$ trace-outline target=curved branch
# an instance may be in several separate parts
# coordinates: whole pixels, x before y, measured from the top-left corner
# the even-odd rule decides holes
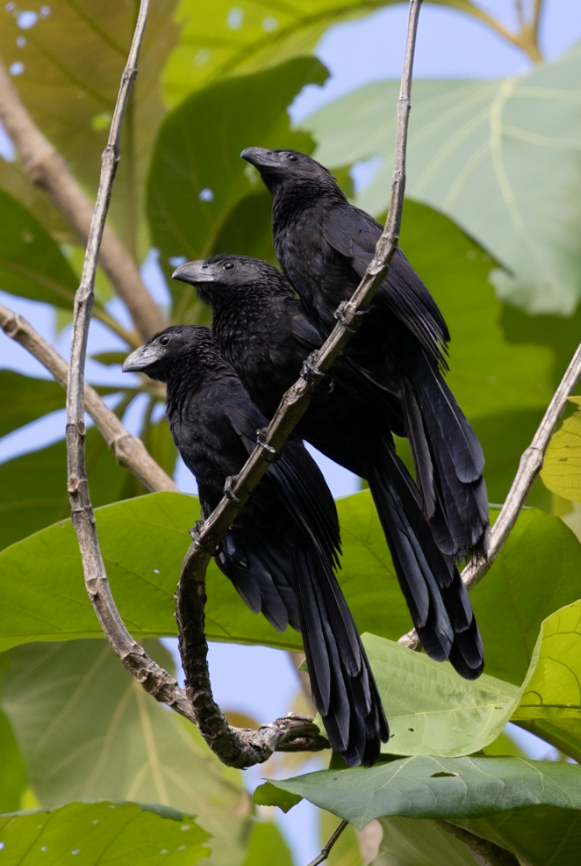
[[[369,307],[374,295],[387,276],[390,262],[397,248],[403,208],[405,184],[405,162],[414,48],[421,0],[410,0],[407,41],[397,114],[397,132],[395,162],[391,191],[388,220],[377,244],[375,254],[351,300],[341,306],[342,317],[321,348],[311,355],[298,380],[284,395],[278,408],[268,427],[260,432],[257,445],[231,487],[231,497],[224,497],[206,521],[193,531],[194,540],[184,558],[177,594],[177,614],[180,627],[180,649],[186,680],[186,690],[196,704],[198,726],[208,745],[225,763],[229,763],[230,755],[238,756],[237,734],[231,729],[213,699],[206,658],[207,646],[204,629],[205,575],[208,564],[217,546],[280,450],[307,408],[315,387],[361,325],[361,313]]]
[[[14,144],[25,170],[33,182],[42,189],[71,224],[84,243],[89,235],[93,210],[92,204],[69,170],[64,160],[35,124],[16,91],[0,59],[0,121]],[[136,263],[112,229],[105,227],[101,252],[101,263],[116,292],[128,308],[136,328],[144,341],[167,325],[166,319],[142,282]]]
[[[468,564],[462,572],[462,580],[470,590],[479,583],[488,571],[499,554],[515,524],[519,514],[534,482],[542,467],[545,454],[554,430],[567,404],[567,400],[575,388],[581,376],[581,343],[573,357],[550,403],[530,445],[522,455],[517,473],[498,517],[491,531],[490,548],[486,560]],[[417,633],[413,630],[399,638],[399,643],[415,650],[421,648]]]
[[[141,440],[129,433],[115,414],[105,404],[97,392],[89,385],[85,383],[84,388],[85,407],[115,457],[118,464],[126,468],[142,482],[146,488],[153,492],[164,491],[178,491],[178,487],[150,455]],[[24,318],[0,303],[0,326],[7,335],[28,350],[52,375],[61,386],[66,389],[69,366],[51,345],[46,342]]]

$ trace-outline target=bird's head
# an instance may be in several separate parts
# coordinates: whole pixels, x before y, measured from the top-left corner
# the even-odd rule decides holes
[[[198,295],[203,302],[213,306],[225,297],[235,294],[239,297],[241,291],[261,286],[265,288],[283,283],[285,279],[273,266],[259,259],[240,255],[218,254],[208,259],[188,262],[178,267],[172,275],[174,279],[194,285]]]
[[[336,181],[328,170],[318,162],[307,155],[297,151],[288,149],[268,149],[260,147],[250,147],[242,150],[241,157],[257,168],[267,188],[274,194],[279,188],[297,185],[312,184],[336,189]]]
[[[177,325],[171,326],[156,334],[142,346],[130,354],[125,360],[122,368],[123,372],[142,372],[151,378],[165,382],[173,367],[185,357],[213,347],[213,342],[209,329],[198,325]]]

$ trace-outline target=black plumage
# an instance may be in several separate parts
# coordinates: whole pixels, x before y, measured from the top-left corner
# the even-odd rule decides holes
[[[339,358],[316,390],[296,432],[334,460],[368,481],[391,552],[396,572],[424,648],[432,658],[441,661],[450,658],[463,677],[476,678],[483,668],[483,647],[467,593],[454,562],[439,551],[423,514],[417,489],[395,450],[390,427],[399,430],[403,422],[400,403],[393,395],[388,410],[368,399],[368,382],[350,362]],[[219,255],[210,260],[186,263],[176,270],[174,278],[194,284],[201,299],[212,306],[212,331],[223,356],[232,364],[255,404],[270,419],[278,406],[283,393],[298,379],[305,357],[322,344],[324,338],[281,273],[265,262],[242,256]]]
[[[484,459],[480,443],[445,382],[446,349],[449,338],[448,328],[432,296],[399,248],[392,260],[388,277],[377,293],[362,328],[345,353],[374,390],[377,402],[396,394],[401,403],[425,513],[441,551],[459,561],[470,555],[486,557],[489,535],[488,499],[483,478]],[[241,156],[257,167],[273,198],[273,232],[276,251],[282,268],[326,336],[336,323],[335,313],[340,303],[349,300],[373,256],[382,226],[368,214],[350,204],[329,171],[309,157],[296,151],[247,148]]]
[[[300,441],[287,442],[278,461],[272,465],[226,535],[215,560],[253,612],[262,612],[273,626],[282,631],[289,624],[302,633],[316,708],[321,713],[332,747],[342,753],[349,766],[373,764],[379,757],[381,741],[389,739],[388,727],[369,663],[348,607],[332,570],[339,553],[339,525],[334,501],[319,470]],[[174,326],[162,331],[128,357],[123,370],[138,370],[167,384],[167,413],[175,443],[186,464],[197,478],[203,518],[207,518],[222,498],[226,479],[238,473],[256,444],[257,432],[268,424],[264,415],[254,406],[234,370],[223,360],[208,329],[197,326]]]

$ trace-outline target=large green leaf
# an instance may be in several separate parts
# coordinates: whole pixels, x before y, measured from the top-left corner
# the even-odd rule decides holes
[[[581,501],[581,411],[578,410],[562,424],[561,428],[553,435],[545,455],[541,475],[546,486],[552,491],[569,500]],[[581,397],[570,397],[570,401],[581,407]]]
[[[12,294],[54,304],[59,307],[72,308],[75,291],[78,285],[78,279],[57,244],[35,217],[10,195],[0,190],[0,222],[2,229],[0,236],[0,288]]]
[[[534,313],[572,314],[581,296],[581,252],[577,241],[581,227],[581,166],[578,156],[581,127],[581,94],[576,83],[581,75],[581,44],[555,62],[538,65],[526,74],[495,81],[415,81],[408,151],[408,194],[447,213],[488,248],[510,269],[493,275],[499,297]],[[389,195],[398,88],[398,82],[383,82],[365,87],[320,110],[303,124],[320,143],[315,156],[330,168],[380,155],[385,161],[372,182],[358,197],[359,205],[376,214],[384,212]]]
[[[514,714],[514,721],[533,722],[537,731],[543,737],[544,723],[548,724],[548,732],[562,739],[564,751],[581,761],[581,600],[554,613],[543,624],[535,656],[536,666],[526,684],[520,703]]]
[[[52,808],[66,801],[90,798],[155,802],[198,816],[198,823],[218,838],[211,841],[212,863],[227,866],[243,862],[243,837],[248,828],[245,820],[232,815],[233,809],[244,814],[246,799],[239,772],[225,767],[212,755],[193,726],[157,703],[122,666],[105,641],[81,641],[67,644],[35,644],[13,649],[6,656],[9,666],[2,679],[2,705],[13,726],[26,764],[30,783],[43,808]],[[173,665],[170,654],[157,643],[149,642],[146,649],[171,672]]]
[[[187,94],[219,76],[250,71],[275,64],[297,55],[309,53],[326,29],[336,23],[357,18],[398,1],[396,0],[344,0],[338,3],[331,0],[291,0],[282,4],[274,0],[242,0],[233,7],[230,0],[222,0],[202,6],[194,0],[181,0],[175,19],[183,26],[180,43],[171,56],[164,73],[165,95],[170,104],[175,104]],[[432,0],[439,5],[445,5],[481,17],[480,9],[468,0]]]
[[[27,108],[40,128],[66,159],[80,181],[91,190],[96,190],[100,168],[100,157],[105,145],[122,72],[126,62],[138,8],[135,2],[120,3],[115,0],[101,0],[97,6],[90,0],[57,0],[36,13],[36,22],[22,30],[21,8],[11,7],[4,12],[0,34],[0,54],[7,66],[23,64],[23,71],[14,81]],[[142,210],[143,182],[157,128],[165,112],[158,85],[161,69],[178,36],[178,29],[171,19],[176,0],[155,0],[150,4],[149,17],[140,57],[139,70],[124,123],[121,147],[122,154],[111,210],[117,228],[130,247],[134,249]]]
[[[310,152],[314,146],[309,134],[289,131],[287,107],[306,84],[323,82],[328,74],[316,58],[297,58],[271,70],[211,84],[205,89],[192,95],[170,113],[163,123],[156,142],[148,185],[148,215],[153,243],[160,249],[162,266],[171,273],[170,261],[183,255],[188,259],[202,258],[219,251],[273,256],[271,233],[271,202],[256,173],[249,170],[239,156],[242,149],[255,142],[277,146],[290,146]],[[173,284],[172,291],[179,300],[176,313],[182,314],[192,303],[186,299],[195,297],[192,289]]]
[[[478,835],[515,852],[531,866],[578,866],[581,843],[581,823],[579,811],[574,811],[553,806],[536,806],[511,812],[503,812],[488,818],[472,819],[453,822]]]
[[[293,866],[292,857],[280,830],[273,821],[255,821],[253,824],[244,866],[289,866]]]
[[[379,819],[383,834],[378,855],[369,866],[423,866],[474,866],[475,859],[465,845],[431,820],[392,817]]]
[[[0,812],[9,812],[16,811],[20,808],[22,796],[27,786],[27,779],[25,765],[13,732],[12,727],[5,713],[0,710]]]
[[[59,384],[51,380],[39,379],[23,375],[14,371],[0,369],[0,404],[3,408],[0,418],[0,437],[50,412],[63,408],[65,404],[65,392]]]
[[[272,786],[302,797],[352,823],[360,829],[374,818],[385,816],[444,818],[480,817],[535,805],[555,806],[568,810],[581,808],[581,771],[578,766],[565,763],[551,763],[511,757],[469,757],[455,758],[411,757],[376,766],[370,769],[325,770],[283,781],[269,782]]]
[[[0,816],[0,840],[2,844],[2,859],[7,866],[45,862],[53,864],[68,861],[72,855],[82,855],[76,859],[84,866],[101,866],[130,862],[136,866],[157,866],[162,863],[171,866],[191,866],[209,853],[209,848],[204,844],[210,835],[198,827],[191,816],[171,812],[171,817],[159,815],[151,808],[133,803],[72,803],[50,812],[37,811]]]
[[[484,581],[473,592],[474,605],[486,646],[486,672],[519,685],[525,677],[541,623],[552,612],[581,597],[581,544],[560,519],[529,509],[521,515],[510,538]],[[114,596],[129,629],[139,638],[175,634],[173,597],[181,562],[190,541],[188,531],[199,515],[198,499],[180,493],[157,493],[98,509],[96,514],[100,540]],[[6,549],[0,555],[2,575],[0,617],[0,649],[31,640],[61,640],[100,636],[101,632],[84,589],[77,543],[70,521],[64,521]],[[344,552],[339,579],[359,629],[395,640],[412,626],[369,491],[365,491],[338,501]],[[247,608],[226,578],[211,563],[208,573],[208,602],[206,610],[206,628],[208,639],[256,644],[295,650],[302,649],[300,636],[290,628],[282,635]]]
[[[66,486],[66,447],[63,440],[40,450],[27,453],[0,465],[0,550],[70,515],[70,507]],[[126,470],[117,465],[113,456],[97,429],[91,428],[87,434],[87,465],[91,486],[92,501],[96,507],[132,494],[133,478]],[[63,398],[65,393],[57,386]]]
[[[479,751],[498,737],[518,703],[520,692],[518,688],[501,680],[485,675],[472,682],[460,679],[449,663],[439,664],[423,654],[411,652],[398,644],[367,633],[363,639],[389,722],[391,735],[388,743],[382,747],[382,752],[398,755],[436,755],[452,757],[470,754]]]

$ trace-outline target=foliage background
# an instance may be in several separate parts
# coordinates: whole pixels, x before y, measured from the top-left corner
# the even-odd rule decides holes
[[[484,442],[491,502],[502,502],[519,459],[580,336],[577,309],[581,279],[578,255],[580,102],[578,50],[561,63],[532,71],[522,84],[532,90],[552,89],[548,99],[507,101],[508,175],[524,225],[515,236],[510,231],[513,213],[501,208],[485,164],[495,153],[488,120],[504,84],[420,80],[424,75],[494,77],[532,69],[527,57],[467,16],[426,3],[422,15],[414,94],[409,192],[402,245],[440,303],[453,333],[451,385]],[[325,36],[330,25],[368,13],[373,4],[344,4],[305,24],[300,18],[328,8],[324,2],[286,6],[176,3],[159,0],[153,6],[134,103],[129,114],[112,212],[113,225],[140,263],[153,296],[179,319],[207,321],[207,315],[184,289],[164,280],[178,260],[225,249],[271,257],[268,197],[237,157],[247,144],[291,145],[320,155],[364,206],[381,215],[387,199],[394,85],[372,85],[310,116],[311,109],[370,79],[399,75],[403,16],[399,3]],[[16,346],[2,337],[2,424],[0,483],[2,548],[2,582],[4,658],[2,740],[13,759],[3,775],[4,811],[96,797],[165,803],[198,815],[201,826],[214,835],[212,863],[291,862],[282,838],[269,822],[249,823],[250,806],[240,777],[215,764],[193,732],[148,702],[97,641],[67,642],[72,638],[98,636],[65,532],[58,526],[20,545],[14,543],[66,516],[62,406],[65,396]],[[134,3],[100,3],[97,21],[91,4],[58,2],[53,7],[7,5],[1,14],[0,51],[28,108],[91,195],[95,188],[107,125],[133,21]],[[530,664],[548,653],[536,641],[543,618],[580,598],[581,550],[577,541],[579,485],[558,470],[562,452],[556,438],[551,491],[539,480],[528,503],[542,510],[524,513],[504,555],[473,597],[487,642],[487,673],[520,687]],[[7,305],[22,312],[66,355],[71,304],[83,254],[66,222],[26,178],[8,143],[0,167],[0,282]],[[172,634],[171,596],[186,530],[194,518],[190,502],[171,505],[147,499],[100,517],[112,527],[136,525],[139,543],[126,549],[126,534],[103,533],[114,592],[135,636]],[[409,625],[367,497],[363,494],[340,505],[347,552],[342,581],[361,629],[395,640]],[[225,707],[265,721],[287,710],[297,685],[287,659],[278,652],[221,645],[212,651],[211,662],[218,698]],[[89,375],[170,473],[176,457],[159,405],[146,394],[129,390],[116,365],[129,344],[95,321]],[[210,574],[212,637],[300,649],[292,634],[281,639],[243,609],[216,574]],[[114,461],[94,430],[89,437],[89,469],[94,503],[101,506],[145,492]],[[547,0],[543,28],[550,55],[558,54],[581,33],[577,4]],[[576,756],[579,718],[543,718],[523,700],[516,717]],[[307,817],[303,803],[286,816],[299,864],[314,855],[319,840],[301,846]],[[129,331],[130,321],[102,273],[97,284],[101,312]],[[243,667],[245,693],[254,679],[261,695],[278,683],[280,706],[262,700],[236,701],[234,664]],[[433,839],[433,826],[425,820],[425,849],[463,858],[465,850],[451,838]],[[325,464],[335,493],[353,492],[357,481]],[[404,818],[383,818],[389,840],[410,840]],[[359,858],[353,834],[334,853],[335,862],[356,863]],[[507,688],[499,731],[522,699]],[[531,268],[526,249],[540,244],[542,268]],[[309,52],[319,44],[318,56],[338,70],[321,89],[328,72]],[[194,489],[179,465],[176,476],[182,490]],[[460,143],[446,162],[445,145],[454,136]],[[370,62],[375,44],[383,60],[378,72]],[[537,670],[540,694],[553,678]],[[389,663],[386,691],[393,691],[394,662]],[[281,762],[270,771],[287,776],[293,769]],[[168,667],[173,662],[159,645],[153,650]],[[519,750],[503,739],[497,754]],[[300,129],[289,130],[289,104]],[[329,835],[329,817],[323,813],[322,835]]]

